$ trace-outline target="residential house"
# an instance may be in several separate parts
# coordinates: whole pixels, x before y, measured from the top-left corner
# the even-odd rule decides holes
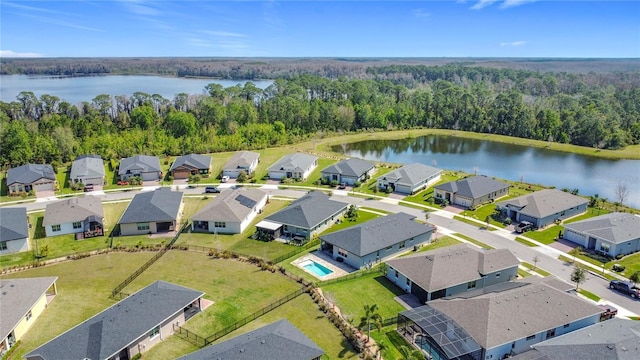
[[[502,359],[527,351],[532,345],[551,338],[568,333],[599,322],[602,308],[565,291],[567,286],[556,287],[558,283],[564,283],[554,278],[530,278],[494,285],[452,297],[433,300],[420,307],[400,313],[398,319],[398,331],[409,341],[438,359]]]
[[[265,359],[292,360],[320,360],[325,352],[303,333],[287,320],[283,319],[252,331],[235,337],[217,344],[211,345],[185,356],[178,358],[178,360],[199,360],[222,359],[244,360]]]
[[[367,267],[404,252],[409,251],[429,242],[434,231],[433,226],[426,224],[421,224],[415,221],[415,216],[401,212],[394,214],[386,215],[346,229],[322,235],[320,239],[322,249],[330,253],[334,259],[341,258],[343,262],[357,269]]]
[[[258,189],[246,189],[240,188],[235,190],[227,190],[223,191],[191,218],[192,224],[192,231],[197,232],[220,233],[235,234],[243,232],[253,220],[262,210],[266,204],[268,197],[266,193]]]
[[[14,168],[10,168],[7,172],[6,183],[9,195],[18,195],[23,193],[27,193],[33,190],[34,192],[43,191],[54,191],[56,188],[56,177],[52,166],[48,164],[28,164]]]
[[[144,352],[173,334],[175,325],[180,326],[201,310],[201,299],[204,293],[181,286],[162,281],[157,281],[99,313],[25,355],[28,360],[88,359],[97,360],[120,360],[131,359],[134,355]]]
[[[594,250],[612,257],[619,255],[625,255],[640,251],[640,217],[632,214],[615,212],[571,223],[564,224],[564,239],[577,243],[585,249]]]
[[[572,217],[586,212],[587,208],[588,200],[586,199],[569,193],[554,189],[546,189],[496,203],[496,209],[500,211],[508,217],[517,222],[524,221],[529,221],[537,228],[541,228],[560,220]]]
[[[390,191],[407,194],[412,194],[426,188],[439,181],[441,177],[442,170],[420,163],[412,163],[414,164],[405,165],[398,169],[392,171],[377,178],[377,184],[378,188],[384,191]]]
[[[141,155],[136,155],[136,156],[125,158],[121,160],[118,170],[118,174],[121,181],[125,181],[129,178],[139,176],[145,181],[155,181],[162,178],[162,169],[160,163],[159,158],[155,156]]]
[[[520,262],[513,253],[506,249],[480,249],[467,244],[459,244],[429,251],[415,255],[394,259],[387,261],[387,278],[408,293],[415,295],[421,303],[481,288],[499,283],[510,281],[517,278],[517,272]]]
[[[104,235],[104,212],[102,203],[99,197],[92,196],[85,196],[81,197],[74,197],[59,201],[47,204],[44,217],[42,224],[44,226],[47,237],[76,233],[76,239],[88,238]]]
[[[640,322],[622,318],[614,318],[556,337],[532,345],[532,350],[519,354],[509,359],[514,360],[573,360],[577,358],[581,360],[633,360],[640,359]]]
[[[318,165],[318,157],[302,153],[287,154],[281,158],[268,169],[268,175],[270,179],[281,180],[285,178],[302,179],[306,179],[309,175]]]
[[[192,175],[208,175],[211,170],[211,165],[212,159],[210,156],[195,154],[190,154],[177,157],[171,166],[169,172],[176,179],[188,179]]]
[[[247,151],[239,151],[234,154],[231,158],[224,166],[222,172],[222,176],[228,176],[231,178],[237,178],[240,172],[243,171],[248,175],[252,175],[257,167],[259,162],[260,154],[255,152]]]
[[[376,168],[374,162],[356,158],[352,158],[343,160],[326,168],[321,171],[321,177],[331,182],[344,183],[344,184],[353,186],[357,182],[361,183],[367,180],[375,172]]]
[[[464,207],[471,208],[482,205],[486,202],[492,202],[504,196],[508,195],[510,185],[493,179],[486,176],[480,175],[467,178],[438,185],[434,187],[434,197],[442,201],[446,201],[450,204],[458,205]]]
[[[99,155],[83,155],[75,158],[72,164],[70,175],[70,180],[74,183],[82,183],[85,185],[99,185],[101,186],[105,184],[105,172],[103,160]]]
[[[10,208],[0,207],[0,255],[11,254],[19,252],[27,251],[30,249],[29,242],[29,228],[27,212],[25,207]]]
[[[56,282],[58,277],[40,277],[38,278],[8,279],[0,279],[0,314],[1,318],[0,325],[0,356],[9,350],[17,341],[21,340],[40,315],[42,314],[57,293]]]
[[[137,235],[172,231],[177,230],[178,218],[181,213],[183,204],[182,203],[183,193],[178,191],[173,191],[169,188],[165,188],[161,187],[153,191],[144,192],[136,194],[119,220],[121,235]]]
[[[328,228],[336,222],[347,210],[348,204],[336,201],[330,199],[328,195],[320,191],[312,191],[302,197],[293,201],[289,206],[275,213],[268,216],[262,221],[256,225],[258,231],[268,234],[273,238],[278,238],[281,234],[289,238],[295,243],[300,244],[305,242],[310,239],[314,235]]]

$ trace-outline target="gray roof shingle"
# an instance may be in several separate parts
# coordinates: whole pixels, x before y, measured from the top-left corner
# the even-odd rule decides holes
[[[102,158],[98,155],[83,155],[75,158],[72,164],[70,175],[71,180],[85,178],[101,178],[105,176],[105,172],[104,165]]]
[[[204,293],[181,286],[162,281],[157,281],[112,306],[27,354],[26,357],[39,355],[45,360],[70,359],[87,359],[98,360],[107,359],[114,355],[140,337],[148,333],[154,328],[177,313],[196,300],[204,295]]]
[[[118,174],[123,175],[127,174],[127,171],[133,172],[139,170],[142,172],[161,172],[161,167],[160,163],[159,158],[155,156],[143,155],[136,155],[136,156],[125,158],[121,160],[119,167]]]
[[[241,222],[248,216],[256,205],[268,195],[259,189],[244,189],[240,188],[232,191],[227,190],[223,191],[219,194],[200,211],[191,217],[193,221],[234,221]]]
[[[286,155],[281,158],[269,168],[269,171],[304,171],[311,167],[315,161],[317,161],[318,157],[302,153],[295,153]]]
[[[243,169],[248,168],[253,162],[260,158],[260,154],[259,153],[248,151],[239,151],[241,152],[236,152],[224,166],[222,170],[234,171],[232,170]]]
[[[624,213],[610,213],[585,220],[564,224],[565,229],[569,229],[579,233],[586,234],[600,238],[615,244],[619,244],[631,240],[640,239],[640,217],[632,214]]]
[[[150,222],[174,221],[177,219],[179,210],[182,202],[183,193],[178,191],[173,191],[169,188],[162,187],[155,190],[136,194],[118,222],[120,224],[127,223]]]
[[[179,360],[209,360],[213,359],[236,360],[271,359],[286,360],[309,360],[317,358],[323,355],[324,351],[286,319],[283,319],[223,342],[209,346],[203,349],[179,358]]]
[[[510,199],[496,203],[496,206],[504,208],[508,206],[518,208],[520,213],[526,215],[536,218],[544,218],[562,211],[588,203],[587,199],[565,192],[555,189],[544,189],[533,193]]]
[[[434,229],[430,225],[420,224],[414,221],[415,216],[405,213],[400,212],[395,214],[386,215],[346,229],[322,235],[321,239],[331,244],[358,256],[364,256],[400,242],[426,233],[433,232]]]
[[[95,216],[101,219],[104,218],[104,212],[102,203],[99,197],[93,196],[85,196],[81,197],[74,197],[47,204],[43,221],[43,226],[83,221],[88,217]]]
[[[13,208],[6,208],[2,207],[0,210],[0,242],[4,242],[14,240],[27,238],[29,236],[28,229],[27,212],[25,207]]]
[[[172,164],[169,171],[174,171],[177,167],[185,166],[189,168],[198,169],[210,169],[211,165],[212,158],[209,156],[197,154],[189,154],[187,155],[179,156]]]
[[[308,229],[313,228],[326,220],[335,214],[346,210],[348,205],[341,202],[330,200],[328,195],[320,191],[312,191],[304,196],[294,201],[287,207],[273,214],[266,217],[265,220],[286,224]]]
[[[575,360],[578,353],[581,360],[636,360],[640,358],[640,322],[619,318],[614,318],[541,342],[532,346],[537,357],[531,357],[532,359],[541,358],[552,360]]]
[[[32,308],[36,302],[56,281],[58,277],[41,277],[37,278],[9,279],[0,279],[0,312],[2,320],[0,323],[0,339],[5,339]]]
[[[467,244],[459,244],[406,257],[389,260],[387,264],[397,270],[426,291],[432,292],[479,279],[486,274],[510,268],[517,267],[520,263],[516,256],[507,249],[493,249],[489,250],[479,249]]]
[[[463,327],[483,348],[488,349],[579,320],[600,314],[602,309],[576,296],[557,289],[545,283],[544,279],[526,279],[517,281],[528,285],[502,291],[485,293],[471,298],[457,297],[432,300],[427,306],[431,306],[450,317]]]
[[[8,169],[6,180],[8,186],[15,183],[24,184],[31,184],[36,181],[43,178],[55,181],[56,179],[52,166],[48,164],[27,164],[14,168]]]
[[[349,159],[343,160],[326,168],[321,171],[322,173],[335,174],[339,174],[343,176],[355,177],[359,177],[361,176],[376,166],[373,162],[361,159],[355,158],[351,158]]]
[[[450,192],[466,198],[476,199],[487,195],[491,193],[499,191],[503,189],[509,188],[510,185],[493,179],[483,175],[474,176],[463,179],[442,184],[435,186],[434,189]]]
[[[400,168],[383,175],[386,179],[391,180],[396,184],[412,187],[425,181],[424,180],[434,176],[442,172],[443,170],[420,163],[415,163],[411,164],[405,165]]]

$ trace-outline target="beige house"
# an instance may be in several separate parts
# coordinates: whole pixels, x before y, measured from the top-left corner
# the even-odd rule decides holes
[[[136,194],[118,222],[121,235],[140,235],[153,233],[170,232],[178,229],[178,224],[183,205],[182,201],[183,193],[165,187],[150,191]]]
[[[0,344],[0,355],[9,350],[17,341],[21,340],[40,315],[43,313],[49,303],[57,293],[56,282],[58,277],[43,277],[39,278],[9,279],[0,279],[0,336],[2,340]]]

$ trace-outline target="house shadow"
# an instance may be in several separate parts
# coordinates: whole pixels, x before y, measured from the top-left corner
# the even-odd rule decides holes
[[[374,278],[376,282],[377,282],[391,292],[396,296],[398,296],[406,294],[404,291],[383,275],[381,275]]]

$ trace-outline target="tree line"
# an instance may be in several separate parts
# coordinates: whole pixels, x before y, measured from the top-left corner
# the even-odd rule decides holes
[[[261,89],[251,82],[226,88],[213,83],[205,87],[206,95],[178,94],[171,100],[156,94],[137,92],[129,96],[98,95],[89,102],[73,105],[53,95],[36,96],[33,92],[23,91],[11,102],[0,102],[0,132],[3,142],[0,152],[0,161],[5,167],[30,163],[68,162],[78,154],[96,153],[106,159],[130,156],[135,154],[174,155],[264,148],[286,144],[329,133],[418,128],[440,128],[497,134],[608,149],[615,149],[640,142],[640,86],[632,86],[640,77],[637,73],[586,75],[542,73],[525,70],[485,68],[454,65],[427,67],[420,65],[392,65],[368,69],[371,78],[361,79],[342,77],[335,79],[305,74],[276,79],[271,86]]]

